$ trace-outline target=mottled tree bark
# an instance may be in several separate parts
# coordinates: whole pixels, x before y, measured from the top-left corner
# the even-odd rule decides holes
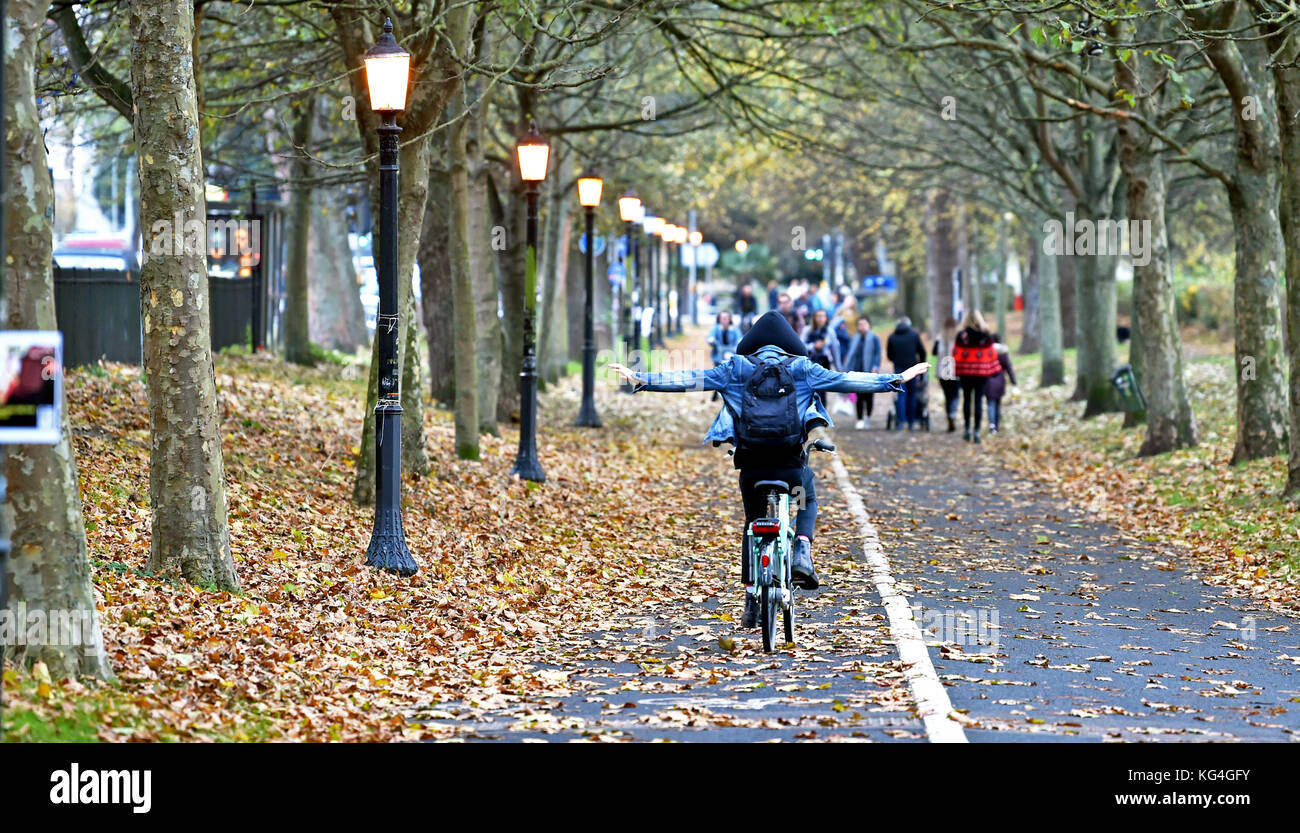
[[[926,268],[930,302],[930,329],[937,333],[942,327],[944,321],[952,315],[953,295],[952,277],[958,262],[958,256],[953,215],[953,201],[950,193],[943,189],[932,189],[927,196],[925,225],[926,235]]]
[[[131,77],[135,108],[134,133],[139,155],[141,227],[146,233],[145,258],[141,273],[145,368],[151,433],[150,468],[152,535],[149,568],[158,573],[181,576],[197,585],[234,590],[240,587],[231,554],[224,483],[224,471],[210,339],[206,253],[204,181],[190,44],[193,26],[192,5],[186,0],[131,0]],[[178,217],[186,228],[175,228]]]
[[[1147,229],[1147,256],[1133,258],[1134,280],[1131,360],[1145,396],[1147,434],[1139,453],[1146,456],[1196,444],[1195,421],[1185,389],[1165,216],[1166,186],[1164,165],[1151,135],[1130,119],[1120,119],[1117,126],[1120,157],[1125,176],[1129,221]],[[1139,79],[1139,59],[1135,56],[1126,61],[1116,61],[1116,84],[1125,90],[1151,89],[1148,79]],[[1148,118],[1155,119],[1153,102],[1146,97],[1137,100],[1135,107]],[[1130,251],[1135,242],[1130,236]]]
[[[478,361],[477,381],[479,394],[479,433],[497,434],[497,404],[504,341],[501,322],[498,312],[500,279],[498,260],[491,247],[491,220],[488,202],[489,177],[479,151],[481,144],[479,137],[480,122],[476,116],[471,126],[469,198],[470,264],[474,287],[477,344],[475,351]]]
[[[453,303],[450,255],[451,203],[450,175],[445,163],[445,154],[439,154],[435,162],[431,160],[428,199],[420,240],[418,259],[420,266],[422,312],[427,336],[430,370],[430,389],[432,397],[444,407],[454,407],[455,380],[454,376]]]
[[[451,190],[450,258],[453,292],[456,397],[454,415],[456,453],[460,459],[479,460],[479,428],[475,314],[474,281],[469,250],[471,241],[469,182],[469,160],[466,146],[468,120],[462,117],[452,126],[448,140],[448,155]],[[464,109],[463,91],[453,97],[454,109],[458,112]]]
[[[308,245],[312,214],[313,190],[309,181],[312,174],[309,151],[315,119],[314,97],[307,96],[297,102],[292,138],[294,156],[290,167],[293,192],[285,276],[285,359],[293,364],[308,365],[313,363],[310,341],[310,308],[308,270]]]
[[[78,481],[65,404],[61,401],[62,434],[56,445],[9,445],[5,473],[9,484],[4,508],[12,552],[3,578],[9,589],[9,607],[23,604],[31,611],[74,614],[84,629],[79,644],[27,644],[12,648],[0,647],[21,662],[43,661],[57,679],[82,675],[112,677],[96,615]],[[11,0],[8,4],[5,65],[5,166],[6,184],[4,294],[8,329],[56,330],[51,264],[53,195],[34,92],[35,60],[38,39],[50,0]]]
[[[1227,189],[1233,217],[1236,247],[1236,272],[1234,280],[1234,330],[1237,401],[1237,434],[1232,463],[1281,454],[1287,444],[1286,382],[1282,365],[1282,327],[1279,292],[1286,260],[1279,214],[1281,155],[1274,90],[1260,51],[1267,48],[1259,42],[1206,36],[1205,53],[1229,93],[1234,124],[1235,165]],[[1184,10],[1184,14],[1202,32],[1223,32],[1232,24],[1237,3],[1224,3],[1214,7]]]
[[[527,268],[526,219],[526,207],[516,172],[511,172],[504,181],[510,184],[510,193],[503,193],[500,188],[494,188],[493,193],[498,199],[494,204],[494,237],[505,241],[505,247],[497,252],[500,264],[501,284],[503,347],[497,414],[499,422],[518,421],[519,397],[519,377],[522,370],[522,344],[524,289]]]
[[[346,206],[339,189],[329,189],[315,194],[313,198],[314,209],[309,231],[308,270],[310,309],[309,323],[311,340],[322,347],[352,353],[369,342],[369,338],[359,291],[358,277],[348,242]]]
[[[1286,345],[1290,373],[1289,412],[1288,474],[1285,494],[1293,498],[1300,496],[1300,39],[1293,30],[1283,29],[1270,31],[1270,46],[1273,52],[1273,76],[1276,90],[1279,118],[1278,122],[1282,154],[1281,219],[1285,243],[1285,257],[1287,338]]]

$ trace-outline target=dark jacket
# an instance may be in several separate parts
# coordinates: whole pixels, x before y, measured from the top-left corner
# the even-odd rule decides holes
[[[1001,367],[1001,372],[989,378],[985,388],[985,395],[988,399],[999,400],[1005,395],[1007,378],[1013,384],[1017,384],[1010,357],[1009,350],[1006,345],[998,343],[996,347],[998,359]]]
[[[882,359],[882,347],[879,337],[872,331],[868,331],[865,338],[858,334],[854,335],[845,354],[844,370],[858,372],[878,372]]]
[[[919,334],[913,327],[900,324],[888,338],[886,348],[886,357],[894,366],[895,370],[900,372],[915,364],[924,362],[928,359]]]

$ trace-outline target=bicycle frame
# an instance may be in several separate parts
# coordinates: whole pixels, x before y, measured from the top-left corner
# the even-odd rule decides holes
[[[790,515],[790,494],[773,488],[768,494],[768,517],[752,521],[747,530],[751,563],[750,575],[754,578],[754,583],[746,587],[746,592],[758,598],[763,586],[779,589],[779,601],[783,610],[788,610],[792,601],[791,561],[795,534]],[[765,556],[768,563],[763,563]]]

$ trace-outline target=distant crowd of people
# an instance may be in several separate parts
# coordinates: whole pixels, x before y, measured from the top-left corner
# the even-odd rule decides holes
[[[1001,427],[1002,401],[1017,383],[1009,352],[999,334],[992,332],[978,310],[967,313],[960,322],[949,317],[932,340],[917,331],[908,317],[902,315],[882,345],[869,317],[847,285],[829,293],[808,282],[797,282],[783,290],[774,281],[768,285],[768,309],[777,309],[806,344],[809,359],[831,370],[849,372],[896,372],[933,357],[937,358],[939,383],[943,392],[948,433],[956,432],[959,402],[962,410],[963,439],[979,444],[984,411],[987,404],[987,431],[996,434]],[[720,310],[708,338],[714,365],[725,362],[758,314],[758,301],[751,286],[745,284],[737,295],[732,310]],[[929,428],[927,375],[907,382],[886,414],[886,428],[895,430]],[[871,429],[875,394],[834,395],[838,401],[823,403],[832,412],[855,416],[857,430]]]

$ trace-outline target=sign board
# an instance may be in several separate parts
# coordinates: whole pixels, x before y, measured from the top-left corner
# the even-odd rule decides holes
[[[692,258],[695,257],[695,265],[700,268],[711,268],[716,265],[719,256],[719,252],[714,244],[706,242],[697,247],[681,246],[681,264],[688,269],[692,264]]]
[[[893,276],[877,275],[869,275],[863,277],[861,281],[861,287],[863,291],[870,292],[884,292],[897,291],[897,278]]]
[[[599,256],[605,251],[606,245],[606,238],[602,235],[595,235],[595,248],[594,255]],[[585,232],[579,236],[578,246],[581,253],[585,254],[587,251],[587,243]]]
[[[62,401],[63,367],[62,334],[57,331],[2,331],[0,335],[0,444],[56,444],[61,436],[60,405]]]

